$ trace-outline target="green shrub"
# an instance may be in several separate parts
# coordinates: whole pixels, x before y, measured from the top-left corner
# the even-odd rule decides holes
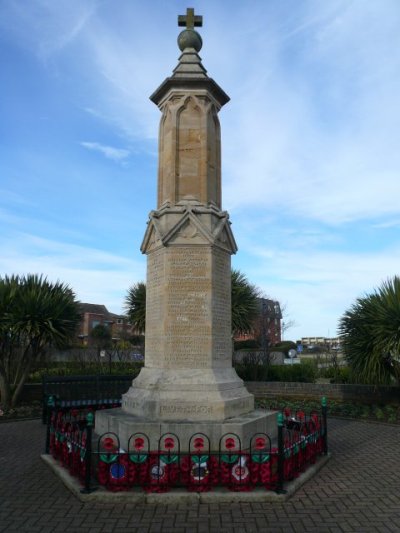
[[[296,382],[301,382],[314,383],[316,379],[316,375],[317,373],[314,365],[309,363],[300,363],[302,364],[286,365],[271,365],[268,370],[267,379],[269,381]]]
[[[364,405],[361,410],[360,417],[365,419],[370,418],[371,414],[370,406]]]
[[[106,374],[110,373],[109,365],[105,363],[103,364],[94,362],[85,364],[83,368],[80,363],[74,362],[59,362],[55,363],[51,363],[51,365],[37,369],[29,375],[28,382],[41,382],[43,375],[58,376],[87,375]],[[111,375],[122,375],[131,374],[132,378],[136,377],[143,366],[143,363],[137,362],[112,362],[111,367]]]
[[[391,406],[389,405],[384,407],[384,411],[388,422],[393,423],[397,421],[398,409],[397,407]]]
[[[373,413],[376,419],[379,420],[385,420],[386,417],[384,411],[379,407],[375,407]]]
[[[371,406],[360,403],[350,403],[332,400],[328,400],[328,416],[346,417],[353,418],[369,419],[396,423],[400,417],[400,407],[391,405],[373,405]],[[301,409],[309,412],[315,410],[319,411],[321,408],[321,402],[317,400],[301,399],[303,400],[295,400],[289,397],[279,397],[275,398],[256,398],[256,407],[273,410],[280,410],[287,406],[292,412]]]
[[[268,371],[268,365],[264,364],[251,363],[247,362],[248,363],[240,363],[235,366],[236,371],[240,378],[246,381],[267,381]]]
[[[287,357],[288,351],[291,349],[295,349],[297,352],[297,346],[295,342],[291,341],[283,341],[273,346],[272,346],[271,350],[274,351],[278,351],[283,352]]]
[[[258,342],[254,339],[249,339],[245,340],[239,341],[234,341],[234,349],[235,351],[252,349],[260,349],[260,346]]]
[[[292,365],[272,365],[260,364],[249,362],[244,362],[234,366],[239,376],[245,381],[264,381],[303,382],[314,383],[316,378],[316,370],[314,365],[305,363]]]

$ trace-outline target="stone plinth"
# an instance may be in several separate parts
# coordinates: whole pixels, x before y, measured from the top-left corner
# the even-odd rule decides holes
[[[172,370],[149,368],[144,368],[134,381],[132,386],[122,398],[122,407],[125,412],[136,416],[165,421],[177,420],[188,421],[208,420],[213,422],[220,421],[247,413],[254,409],[254,397],[248,392],[243,383],[232,368],[222,369],[182,369]]]
[[[163,421],[132,415],[121,409],[112,409],[96,411],[96,432],[98,436],[108,432],[114,432],[119,436],[121,448],[127,451],[129,438],[136,432],[144,433],[149,437],[151,450],[157,450],[160,437],[167,433],[172,433],[178,436],[180,443],[180,448],[182,452],[188,451],[190,438],[196,433],[204,433],[210,440],[210,449],[218,452],[221,437],[227,433],[232,433],[240,437],[242,449],[248,449],[252,437],[257,433],[267,433],[272,440],[277,436],[276,412],[254,410],[247,414],[220,421],[199,420],[195,421],[173,420]]]

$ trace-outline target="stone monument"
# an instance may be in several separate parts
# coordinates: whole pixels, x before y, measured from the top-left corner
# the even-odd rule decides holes
[[[160,108],[158,191],[157,210],[151,211],[141,250],[147,257],[147,284],[145,365],[127,393],[122,396],[122,408],[96,413],[96,433],[115,431],[124,446],[131,433],[143,432],[149,435],[152,448],[156,449],[158,440],[163,433],[172,432],[179,436],[183,450],[191,435],[200,431],[209,436],[212,448],[217,449],[220,437],[227,432],[235,433],[247,443],[252,435],[259,431],[274,433],[275,416],[263,411],[254,411],[254,397],[248,392],[232,366],[231,309],[231,256],[238,251],[227,212],[221,209],[221,161],[219,111],[230,99],[213,79],[209,78],[198,54],[202,46],[202,39],[193,27],[202,25],[202,17],[194,16],[194,9],[188,9],[186,16],[178,17],[178,24],[186,26],[177,39],[181,55],[171,77],[167,78],[150,98]]]

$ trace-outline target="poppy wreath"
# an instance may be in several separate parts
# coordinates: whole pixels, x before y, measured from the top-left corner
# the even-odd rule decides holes
[[[120,451],[117,440],[112,436],[106,436],[101,438],[101,443],[102,453],[99,454],[99,459],[97,467],[97,477],[99,484],[103,485],[109,490],[114,492],[126,490],[130,487],[129,478],[129,459],[128,454]]]
[[[248,487],[250,479],[250,473],[246,464],[248,461],[248,457],[242,456],[240,440],[239,440],[233,435],[228,434],[221,439],[220,446],[220,466],[220,483],[232,490],[248,490]]]
[[[267,490],[274,488],[278,480],[277,467],[277,448],[272,448],[270,453],[252,453],[249,465],[252,486],[262,486]]]
[[[221,484],[233,491],[249,491],[253,489],[252,477],[251,476],[251,471],[249,467],[250,463],[250,455],[246,453],[242,453],[240,454],[224,454],[221,456],[220,471]]]
[[[292,479],[298,477],[303,470],[304,472],[305,464],[304,455],[302,451],[301,445],[303,438],[302,434],[296,433],[294,436],[292,443],[290,447],[290,459],[291,469],[289,475],[291,476],[287,479]]]
[[[177,483],[179,476],[179,456],[174,454],[168,454],[156,452],[150,452],[148,460],[146,464],[147,466],[147,477],[144,488],[147,492],[155,492],[159,493],[166,492]]]
[[[159,444],[160,447],[158,452],[153,452],[149,453],[148,467],[147,472],[147,479],[144,489],[149,492],[166,492],[177,483],[179,476],[179,442],[176,437],[171,434],[167,434],[162,437]],[[139,437],[139,443],[137,438],[134,443],[136,448],[141,444],[140,439],[144,442],[143,438]]]
[[[116,454],[101,454],[99,460],[97,468],[97,477],[99,484],[104,485],[109,490],[113,492],[128,490],[131,486],[129,478],[129,471],[130,463],[127,453],[118,453]]]
[[[277,448],[272,448],[268,436],[263,434],[258,434],[255,438],[251,440],[251,451],[249,459],[248,466],[250,473],[250,482],[252,486],[263,486],[266,488],[271,488],[276,483],[277,475],[277,462],[275,456],[277,452]]]
[[[219,468],[218,459],[214,456],[207,454],[193,453],[183,457],[180,464],[181,472],[181,481],[186,486],[188,491],[193,492],[207,492],[218,483],[219,473]]]
[[[75,430],[69,443],[70,447],[70,454],[69,469],[72,474],[80,477],[81,473],[81,456],[79,442],[79,431]]]
[[[86,464],[87,441],[87,432],[85,429],[81,431],[78,425],[75,430],[74,436],[73,455],[73,466],[78,475],[81,480],[85,479],[87,463]]]
[[[137,485],[143,487],[147,485],[148,470],[148,466],[147,462],[150,454],[145,449],[146,442],[144,436],[137,435],[133,440],[133,445],[132,450],[129,451],[128,480],[129,485],[132,486]]]
[[[128,483],[130,487],[137,486],[145,487],[147,483],[148,471],[148,454],[133,454],[129,454],[128,475]]]
[[[54,440],[53,457],[56,459],[62,459],[62,453],[63,443],[65,439],[65,421],[63,417],[63,413],[59,410],[55,416],[54,433]]]
[[[314,430],[309,433],[306,437],[306,443],[307,441],[305,459],[307,463],[309,463],[314,464],[316,460],[318,444],[319,437],[318,436],[318,431]]]
[[[70,467],[70,459],[71,459],[70,455],[72,451],[71,436],[71,423],[67,423],[63,426],[62,433],[62,438],[60,438],[61,444],[61,462],[63,466],[69,469]]]
[[[51,413],[50,420],[50,425],[49,446],[49,452],[54,458],[56,452],[55,448],[56,438],[56,412],[54,409]]]
[[[64,439],[64,434],[56,430],[54,436],[54,441],[53,456],[54,458],[59,460],[61,459],[62,451],[62,446]]]
[[[307,421],[304,426],[304,430],[301,437],[300,447],[302,458],[302,466],[311,463],[315,463],[316,456],[318,452],[318,442],[320,433],[319,428],[320,425],[318,415],[314,416],[311,416]]]
[[[284,479],[286,480],[290,480],[294,478],[295,477],[294,472],[294,462],[292,450],[292,448],[289,444],[289,446],[285,446],[284,451],[284,464],[283,468],[284,472]]]
[[[313,422],[315,430],[316,435],[315,436],[315,450],[317,454],[321,454],[323,451],[323,429],[321,426],[321,421],[318,413],[314,411],[314,412],[311,413],[311,421]]]

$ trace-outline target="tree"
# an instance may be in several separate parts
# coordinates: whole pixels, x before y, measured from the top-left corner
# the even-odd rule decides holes
[[[128,317],[134,327],[138,333],[144,333],[145,329],[146,315],[146,284],[143,282],[138,282],[128,289],[128,293],[125,299],[125,308]]]
[[[75,336],[80,317],[78,303],[72,290],[66,285],[60,282],[51,283],[41,276],[29,274],[25,276],[6,276],[0,279],[0,386],[1,402],[5,409],[16,405],[23,386],[33,365],[51,344],[62,349]]]
[[[111,344],[112,336],[109,327],[101,324],[97,324],[90,332],[90,336],[93,342],[98,348],[100,350],[108,348]]]
[[[231,277],[232,317],[232,331],[235,333],[242,333],[250,331],[253,323],[259,312],[258,301],[259,291],[254,285],[250,284],[244,274],[237,270],[231,270]],[[143,282],[139,282],[128,288],[128,293],[125,299],[125,308],[128,317],[137,331],[141,333],[145,332],[146,300],[146,284]]]
[[[232,310],[232,332],[235,334],[246,333],[252,330],[255,320],[258,316],[260,311],[258,301],[260,294],[259,289],[248,281],[245,275],[238,270],[231,269],[231,288]]]
[[[400,385],[400,277],[396,276],[386,281],[373,293],[357,299],[353,305],[345,313],[340,320],[339,331],[344,354],[351,367],[356,378],[362,382],[375,384],[390,383],[395,378]]]

